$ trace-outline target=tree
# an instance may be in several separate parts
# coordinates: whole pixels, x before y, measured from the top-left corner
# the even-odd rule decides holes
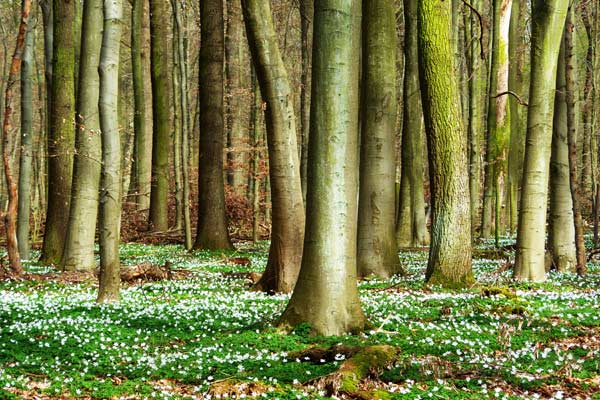
[[[149,209],[150,201],[150,191],[152,171],[152,131],[147,121],[147,115],[152,112],[146,108],[146,86],[144,78],[144,64],[148,62],[145,45],[146,33],[147,28],[145,10],[148,0],[133,0],[132,9],[131,50],[132,75],[134,95],[134,149],[132,183],[133,190],[136,195],[135,200],[139,210]]]
[[[455,64],[451,36],[451,3],[439,0],[421,0],[418,7],[419,51],[419,69],[424,113],[429,155],[432,211],[431,244],[426,277],[428,283],[448,287],[463,287],[473,283],[471,264],[471,242],[467,155],[466,154],[466,136],[463,129],[457,77],[450,66]]]
[[[122,0],[104,0],[104,22],[99,70],[100,82],[100,97],[99,101],[100,123],[102,134],[102,168],[100,206],[100,269],[98,303],[111,302],[119,300],[120,270],[119,251],[121,212],[121,148],[118,119],[119,73],[119,56],[122,25]]]
[[[99,101],[99,76],[98,69],[102,42],[103,10],[102,0],[86,0],[84,6],[82,28],[82,48],[81,53],[78,91],[76,110],[76,149],[70,213],[63,253],[62,268],[66,270],[83,270],[95,268],[94,246],[95,240],[101,167],[100,161],[102,156],[98,101]]]
[[[200,5],[201,27],[200,70],[200,141],[198,201],[198,216],[197,235],[194,245],[196,249],[227,250],[233,249],[227,229],[225,210],[223,169],[224,127],[223,87],[224,37],[223,2],[219,0],[203,0]]]
[[[551,133],[557,64],[560,42],[556,39],[561,36],[564,26],[568,4],[568,0],[537,0],[533,3],[532,16],[532,47],[530,93],[524,166],[517,238],[516,260],[513,275],[518,280],[542,281],[546,279],[544,258],[545,254],[545,230],[551,139]]]
[[[75,128],[74,118],[75,114],[75,77],[74,73],[75,63],[74,35],[75,13],[75,6],[72,0],[53,0],[53,28],[52,97],[52,105],[50,114],[50,130],[48,134],[48,203],[46,217],[44,240],[41,259],[42,263],[60,265],[62,258],[62,254],[68,225],[73,167]]]
[[[257,285],[258,289],[271,292],[291,292],[296,282],[301,262],[305,220],[301,186],[294,108],[294,97],[288,81],[287,74],[279,49],[277,36],[273,24],[270,7],[270,0],[243,0],[242,3],[250,47],[262,96],[266,104],[266,121],[272,206],[272,229],[270,250],[266,269]]]
[[[570,189],[568,132],[567,119],[567,108],[565,86],[565,79],[566,75],[564,43],[562,44],[558,61],[556,84],[556,94],[554,102],[553,131],[552,146],[550,164],[550,212],[548,242],[548,246],[552,256],[553,262],[558,271],[566,272],[574,270],[576,263],[575,235],[572,202]]]
[[[21,67],[21,141],[20,162],[18,186],[17,236],[18,245],[20,257],[25,260],[29,259],[30,249],[29,242],[30,226],[31,204],[32,175],[34,143],[33,137],[34,133],[33,124],[33,97],[32,93],[34,44],[34,32],[32,28],[33,24],[28,21],[28,27],[22,56]]]
[[[299,141],[300,151],[300,165],[302,190],[304,202],[306,197],[308,146],[310,127],[311,77],[312,53],[313,31],[314,7],[314,0],[300,0],[301,36],[301,64],[300,111],[300,132],[301,140]]]
[[[23,0],[21,8],[21,20],[16,40],[15,49],[12,58],[10,70],[5,89],[5,98],[3,114],[2,135],[3,146],[2,152],[4,175],[6,181],[8,192],[8,205],[5,217],[6,231],[7,250],[11,271],[16,275],[21,275],[23,271],[19,251],[17,240],[17,221],[18,199],[17,184],[12,175],[10,157],[10,135],[13,107],[13,89],[17,82],[20,72],[22,55],[24,50],[32,4],[31,0]]]
[[[424,198],[423,172],[424,162],[423,155],[424,151],[423,124],[423,116],[419,83],[418,60],[417,2],[417,0],[404,0],[405,36],[404,52],[405,64],[403,98],[403,115],[406,116],[402,119],[401,176],[398,218],[396,228],[396,239],[400,247],[428,245],[429,241],[429,236],[427,231]]]
[[[360,180],[358,222],[358,242],[357,263],[359,276],[374,275],[388,277],[401,271],[397,250],[394,219],[395,209],[395,135],[397,104],[396,99],[396,24],[393,0],[372,0],[365,2],[363,10],[363,71],[361,109],[361,120],[362,124],[360,154]]]
[[[307,221],[301,270],[292,296],[280,320],[283,325],[295,326],[301,323],[309,323],[315,334],[336,335],[364,329],[365,321],[358,296],[356,277],[357,164],[358,146],[358,82],[360,43],[360,0],[317,0],[314,4],[314,40],[313,55],[310,149],[309,147],[307,198]]]
[[[168,220],[169,162],[170,124],[169,116],[170,112],[169,73],[169,65],[168,60],[169,54],[167,38],[171,35],[168,28],[170,17],[168,0],[150,0],[151,61],[151,73],[153,121],[152,160],[152,172],[149,221],[152,229],[158,231],[166,231],[168,227]]]

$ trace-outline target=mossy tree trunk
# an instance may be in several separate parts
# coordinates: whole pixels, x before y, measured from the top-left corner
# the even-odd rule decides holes
[[[104,19],[102,43],[99,71],[100,81],[100,97],[99,101],[100,123],[102,134],[102,169],[100,207],[100,268],[98,302],[111,302],[119,300],[120,270],[119,251],[121,212],[121,149],[118,118],[119,75],[120,44],[122,25],[122,0],[104,0]]]
[[[273,23],[269,0],[243,0],[242,2],[250,47],[262,96],[266,104],[266,121],[272,206],[272,227],[270,251],[266,269],[256,287],[261,290],[272,292],[292,292],[297,279],[302,255],[305,218],[301,187],[293,93],[289,84],[286,70],[279,50],[277,37]]]
[[[20,257],[25,260],[29,260],[30,250],[29,240],[30,232],[31,202],[33,190],[32,180],[33,166],[34,141],[33,116],[33,85],[34,41],[35,31],[31,28],[33,27],[32,18],[30,18],[23,51],[21,65],[21,134],[20,163],[18,185],[17,239]]]
[[[356,233],[358,181],[358,92],[361,16],[361,2],[357,0],[315,0],[314,43],[313,49],[311,127],[308,167],[307,198],[307,220],[302,265],[297,284],[280,323],[289,327],[308,322],[315,334],[336,335],[364,329],[365,321],[358,295],[356,276]]]
[[[224,82],[223,64],[224,60],[224,35],[223,2],[219,0],[203,0],[200,7],[201,25],[200,74],[200,148],[198,177],[199,181],[198,194],[198,216],[197,235],[194,245],[196,249],[226,250],[233,249],[227,229],[225,205],[223,169],[223,156],[225,129],[224,122],[223,86]]]
[[[87,270],[95,268],[94,248],[98,207],[102,149],[99,115],[99,73],[100,51],[102,43],[103,15],[103,0],[85,0],[82,25],[82,48],[81,53],[77,102],[76,107],[76,151],[70,213],[64,248],[64,253],[62,264],[63,270]]]
[[[401,158],[401,176],[398,217],[396,227],[396,239],[399,247],[428,245],[429,241],[429,235],[427,231],[424,198],[424,160],[423,115],[419,82],[418,59],[417,0],[404,0],[405,33],[404,40],[404,53],[405,63],[403,97],[403,106]]]
[[[363,50],[361,115],[360,178],[358,224],[358,244],[357,263],[359,276],[374,275],[384,277],[388,277],[401,271],[395,236],[395,135],[397,104],[396,91],[396,24],[393,0],[371,0],[365,2],[363,10]]]
[[[70,0],[53,0],[53,28],[52,105],[50,115],[50,130],[48,136],[48,199],[44,239],[41,258],[42,263],[57,265],[61,263],[65,237],[68,226],[72,180],[75,133],[75,77],[74,73],[75,63],[74,35],[75,15],[75,3]]]
[[[554,105],[552,149],[550,164],[550,203],[548,243],[548,247],[551,252],[553,262],[559,272],[573,272],[576,264],[576,255],[574,221],[571,195],[570,190],[568,131],[567,118],[565,53],[563,42],[558,61],[556,84],[556,93]]]
[[[170,139],[170,120],[169,63],[168,37],[170,36],[169,27],[170,14],[168,0],[150,0],[151,61],[151,72],[153,116],[152,169],[149,222],[154,231],[166,231],[168,227],[169,159]]]
[[[568,4],[568,0],[534,0],[532,12],[532,47],[530,92],[524,166],[517,238],[516,260],[513,275],[517,280],[546,281],[545,266],[546,206],[547,202],[552,120],[557,65],[560,42],[557,38],[561,36],[564,26]]]
[[[428,283],[448,287],[464,287],[473,283],[471,264],[471,237],[466,138],[463,127],[458,82],[453,66],[455,62],[451,37],[452,28],[451,13],[451,4],[442,0],[421,0],[418,7],[419,51],[419,67],[423,105],[428,145],[430,169],[432,213],[431,244],[426,277]]]

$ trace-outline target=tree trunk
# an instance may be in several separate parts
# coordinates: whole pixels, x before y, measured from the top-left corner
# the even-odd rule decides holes
[[[466,137],[462,123],[458,82],[453,66],[455,62],[452,46],[451,3],[438,0],[421,0],[418,7],[419,49],[419,67],[423,104],[425,120],[429,151],[432,210],[431,243],[426,279],[428,284],[439,285],[446,287],[464,287],[474,283],[471,267],[471,240]]]
[[[514,278],[519,280],[542,281],[546,280],[545,267],[546,206],[547,202],[552,120],[555,91],[556,69],[560,43],[557,39],[562,34],[569,0],[534,0],[532,15],[533,19],[530,93],[524,166],[517,238],[517,246],[515,267],[513,271]]]
[[[71,0],[54,0],[53,5],[54,28],[52,82],[52,110],[50,116],[51,124],[48,136],[48,204],[46,218],[44,240],[41,259],[41,263],[60,265],[68,224],[72,181],[75,131],[75,78],[74,74],[75,62],[74,40],[75,6]]]
[[[77,102],[76,113],[77,119],[76,150],[70,214],[66,237],[62,267],[65,270],[87,270],[95,268],[96,264],[94,254],[94,250],[98,205],[102,150],[98,103],[99,99],[99,79],[98,68],[100,60],[100,51],[102,43],[102,33],[103,21],[102,0],[86,0],[82,26],[82,45]]]
[[[173,229],[179,231],[183,229],[183,178],[182,173],[183,169],[182,160],[182,145],[183,125],[182,120],[185,119],[185,110],[182,109],[180,93],[182,89],[180,81],[179,70],[180,64],[179,55],[177,51],[178,45],[178,37],[179,33],[176,25],[175,16],[173,16],[173,39],[172,43],[173,51],[171,52],[172,58],[172,67],[171,72],[173,100],[173,138],[172,143],[173,165],[175,180],[175,223]],[[173,7],[173,13],[175,13],[175,7]]]
[[[401,175],[399,209],[396,231],[396,239],[400,247],[428,245],[429,239],[426,224],[423,181],[424,171],[424,161],[423,157],[424,149],[421,95],[419,83],[418,60],[417,0],[405,0],[404,5],[405,31],[404,46],[405,68],[404,77],[403,100],[402,139]]]
[[[168,0],[150,0],[151,61],[151,71],[153,122],[152,158],[152,170],[149,223],[154,231],[168,231],[169,158],[170,140],[170,124],[169,115],[171,111],[169,87],[169,64],[168,59],[169,55],[167,39],[170,35],[169,28],[169,22]]]
[[[20,160],[18,187],[17,239],[20,257],[25,260],[29,260],[30,250],[29,242],[32,188],[32,175],[34,146],[33,133],[33,101],[32,86],[33,76],[34,36],[35,32],[32,28],[32,23],[28,22],[28,26],[22,58],[21,67],[21,137]]]
[[[576,255],[574,223],[572,201],[570,190],[570,166],[568,136],[565,72],[565,54],[563,45],[559,54],[556,82],[556,93],[554,105],[552,149],[550,164],[550,212],[548,242],[548,247],[551,252],[554,264],[559,272],[573,272],[576,264]]]
[[[578,118],[576,115],[576,103],[575,96],[579,93],[577,85],[577,62],[575,50],[575,26],[574,5],[572,2],[567,15],[564,35],[565,47],[565,78],[567,133],[569,150],[568,152],[570,181],[570,192],[572,200],[572,211],[574,222],[574,237],[576,249],[576,267],[577,273],[581,276],[586,273],[586,256],[584,240],[583,224],[581,212],[577,163]],[[591,145],[589,151],[591,155]]]
[[[293,93],[290,87],[285,67],[279,50],[277,37],[272,20],[269,0],[243,0],[242,4],[250,47],[252,53],[261,94],[266,104],[266,121],[272,203],[272,222],[271,243],[266,270],[256,285],[257,289],[269,292],[292,292],[297,279],[301,261],[305,218],[301,187]]]
[[[223,2],[219,0],[202,0],[200,9],[201,15],[200,81],[200,148],[198,177],[199,181],[198,192],[198,216],[197,235],[194,245],[195,249],[226,250],[234,249],[228,235],[225,208],[223,171],[224,124],[223,87],[224,37]]]
[[[146,92],[146,86],[144,72],[144,63],[148,61],[144,42],[147,25],[145,23],[145,8],[148,0],[133,0],[131,38],[131,51],[132,75],[134,95],[134,147],[132,183],[134,189],[136,205],[139,210],[149,209],[150,201],[150,190],[152,170],[152,132],[147,123]]]
[[[226,39],[228,87],[229,91],[229,111],[230,123],[228,123],[229,135],[228,169],[233,192],[238,196],[243,197],[247,196],[248,155],[247,151],[249,138],[249,117],[248,108],[249,70],[248,65],[249,61],[247,43],[244,33],[244,22],[242,16],[241,1],[236,1],[227,2],[227,35]]]
[[[12,176],[10,154],[9,150],[11,146],[10,134],[13,108],[13,89],[17,82],[20,74],[21,63],[21,59],[25,45],[32,3],[31,0],[23,0],[21,10],[21,20],[16,40],[15,49],[12,58],[10,70],[6,85],[5,92],[4,113],[2,129],[3,129],[3,158],[4,174],[8,190],[8,206],[5,217],[7,251],[9,260],[10,268],[13,274],[17,275],[21,275],[23,271],[17,240],[17,219],[18,201],[17,183]]]
[[[122,0],[104,0],[104,22],[99,71],[100,81],[100,99],[99,103],[100,123],[102,134],[102,169],[100,207],[100,269],[98,302],[113,302],[119,299],[120,272],[119,249],[121,213],[121,145],[119,137],[118,110],[119,80],[119,57],[122,21]]]
[[[356,233],[358,181],[358,93],[360,41],[360,0],[316,0],[315,5],[314,36],[313,57],[311,119],[311,136],[309,153],[306,234],[300,274],[294,291],[286,309],[280,320],[282,325],[295,326],[301,323],[308,323],[314,333],[322,335],[337,335],[362,330],[366,324],[358,296],[356,276]]]
[[[308,145],[310,130],[311,75],[313,34],[314,0],[300,0],[301,36],[301,54],[302,58],[301,75],[301,89],[300,120],[301,141],[300,146],[300,167],[302,191],[304,201],[306,201],[307,181],[307,175]]]
[[[513,96],[509,96],[510,112],[510,144],[508,160],[508,175],[509,225],[511,232],[515,231],[518,220],[518,203],[521,191],[520,187],[523,171],[523,160],[524,154],[526,125],[525,127],[527,109]],[[509,57],[510,61],[508,89],[522,98],[527,98],[525,82],[525,71],[526,55],[528,46],[523,37],[522,32],[526,30],[526,20],[527,14],[526,5],[523,0],[513,0],[512,5],[509,35]]]
[[[361,119],[362,124],[360,154],[360,179],[358,223],[358,248],[357,259],[358,275],[363,277],[371,275],[388,277],[402,271],[397,252],[394,217],[395,211],[395,135],[397,106],[396,87],[396,24],[393,0],[371,0],[365,2],[363,20],[363,71],[361,107],[362,114]]]

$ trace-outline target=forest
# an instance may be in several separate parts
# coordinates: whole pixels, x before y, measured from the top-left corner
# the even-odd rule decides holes
[[[0,399],[446,399],[600,399],[600,0],[1,0],[0,5],[0,154]]]

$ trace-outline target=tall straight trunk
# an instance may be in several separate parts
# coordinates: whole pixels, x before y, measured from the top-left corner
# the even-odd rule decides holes
[[[224,59],[224,35],[223,2],[219,0],[203,0],[200,7],[201,19],[200,78],[200,148],[198,177],[199,181],[198,192],[198,216],[197,235],[194,245],[196,249],[227,250],[234,249],[228,234],[225,207],[223,169],[223,154],[225,130],[224,121],[223,87],[224,83],[223,65]]]
[[[30,230],[31,201],[33,190],[32,182],[34,145],[33,114],[33,89],[32,91],[34,52],[34,37],[35,33],[32,28],[33,24],[29,22],[22,56],[21,67],[21,137],[20,160],[18,187],[17,238],[20,257],[25,260],[29,260],[30,250],[29,242]]]
[[[295,326],[301,323],[308,323],[317,335],[338,335],[364,329],[365,317],[361,309],[356,282],[356,233],[358,182],[358,120],[360,32],[361,1],[355,0],[315,0],[314,39],[313,52],[311,118],[311,127],[307,190],[307,220],[301,271],[294,291],[286,309],[280,320],[283,325]]]
[[[145,45],[144,41],[147,25],[145,21],[145,8],[148,0],[133,0],[132,7],[131,52],[132,74],[134,97],[134,147],[132,185],[135,195],[135,201],[139,210],[149,209],[150,201],[150,191],[152,164],[152,131],[147,123],[146,90],[146,81],[144,75],[144,64],[147,60],[148,55],[145,51]]]
[[[102,134],[102,168],[100,210],[100,266],[98,302],[111,302],[119,300],[120,270],[119,251],[121,212],[121,145],[119,135],[118,113],[120,45],[122,25],[122,0],[104,0],[104,22],[99,71],[100,81],[100,97],[99,101],[100,123]]]
[[[300,149],[300,167],[302,191],[304,201],[306,202],[308,157],[308,145],[310,130],[311,75],[312,55],[313,30],[314,8],[314,0],[300,0],[301,36],[301,50],[302,64],[301,69],[300,130],[301,134]]]
[[[556,93],[554,105],[552,149],[550,164],[550,199],[548,245],[555,266],[560,272],[574,271],[576,262],[575,234],[572,201],[570,190],[570,168],[567,118],[565,53],[563,44],[559,55],[556,82]]]
[[[13,89],[17,82],[20,74],[21,60],[25,46],[32,4],[31,0],[23,0],[21,8],[21,18],[14,51],[11,62],[10,70],[6,85],[3,115],[2,136],[3,146],[2,150],[4,173],[8,191],[8,205],[5,217],[7,252],[11,271],[16,275],[21,275],[23,271],[17,240],[17,224],[18,198],[17,183],[12,175],[9,150],[11,146],[11,140],[10,133],[12,120],[13,106]]]
[[[570,192],[572,200],[572,212],[574,220],[576,255],[576,270],[579,275],[584,275],[586,272],[586,252],[584,242],[583,222],[581,213],[579,185],[577,163],[577,154],[578,118],[576,115],[576,103],[575,96],[579,94],[577,83],[577,61],[575,49],[575,24],[574,5],[572,2],[567,15],[564,35],[565,49],[565,90],[566,94],[567,124],[569,155]]]
[[[405,63],[403,97],[403,106],[401,158],[402,172],[401,176],[398,217],[396,227],[396,239],[399,246],[420,246],[429,244],[429,237],[426,225],[423,178],[424,174],[424,149],[421,95],[419,83],[418,56],[417,5],[417,0],[405,0],[404,5],[405,33],[404,42],[404,53]]]
[[[466,137],[462,123],[458,80],[454,70],[455,59],[451,43],[451,3],[438,0],[423,0],[418,3],[419,59],[419,69],[423,104],[425,125],[427,134],[430,165],[431,197],[432,209],[431,244],[426,277],[428,284],[439,285],[446,287],[462,287],[470,285],[474,282],[471,267],[471,240]]]
[[[149,222],[153,230],[165,232],[168,228],[169,157],[170,141],[170,131],[171,127],[169,117],[171,108],[170,103],[169,82],[168,41],[166,40],[170,35],[168,23],[170,19],[168,4],[168,0],[150,0],[151,61],[151,73],[153,116],[152,166]]]
[[[487,163],[485,173],[484,218],[482,236],[489,237],[494,234],[498,246],[500,230],[502,226],[500,212],[502,205],[504,183],[506,178],[510,132],[510,110],[507,96],[509,72],[509,31],[512,0],[493,0],[493,38],[488,113],[488,135],[486,157]]]
[[[247,197],[247,181],[248,155],[247,151],[249,138],[249,116],[247,104],[247,92],[249,88],[249,72],[248,63],[249,61],[247,43],[244,33],[244,22],[242,16],[241,1],[236,1],[227,2],[227,35],[226,39],[227,79],[229,91],[229,113],[230,121],[228,125],[229,137],[228,168],[232,190],[238,196]]]
[[[292,292],[297,279],[301,260],[305,218],[301,187],[293,93],[289,84],[285,67],[278,45],[278,40],[273,23],[269,0],[243,0],[242,5],[250,47],[262,96],[266,104],[266,121],[272,206],[272,222],[271,243],[266,270],[255,288],[269,292]]]
[[[594,54],[595,48],[594,41],[596,34],[593,24],[594,10],[594,3],[587,3],[583,8],[581,15],[586,34],[588,44],[586,52],[585,67],[585,83],[583,89],[583,105],[582,114],[583,138],[593,138],[593,119],[594,109],[596,101],[594,97]],[[597,203],[596,192],[596,187],[598,183],[598,173],[597,138],[592,145],[592,142],[589,150],[591,154],[596,160],[596,168],[592,167],[592,180],[591,184],[592,204]]]
[[[528,112],[526,144],[517,239],[516,263],[513,272],[514,278],[519,280],[542,281],[546,280],[545,267],[546,205],[547,201],[551,137],[551,122],[553,118],[553,105],[555,94],[556,69],[560,43],[557,39],[563,32],[568,4],[568,0],[537,0],[533,3],[531,73],[529,108]]]
[[[173,166],[175,178],[175,220],[174,229],[178,231],[183,230],[183,183],[182,168],[183,170],[182,159],[181,146],[183,131],[182,120],[185,119],[184,111],[181,106],[181,99],[180,95],[181,87],[179,72],[179,66],[180,62],[177,50],[178,32],[174,18],[173,19],[173,36],[172,67],[171,71],[173,95],[173,141],[172,145],[173,153]]]
[[[98,103],[99,99],[99,77],[98,70],[102,40],[103,14],[103,0],[86,0],[82,25],[82,44],[79,79],[76,113],[76,150],[70,214],[64,247],[64,254],[62,264],[63,270],[85,270],[95,268],[94,250],[98,205],[102,150]]]
[[[182,189],[183,223],[185,242],[185,246],[188,250],[192,248],[192,242],[189,199],[190,195],[189,170],[189,140],[190,126],[189,91],[187,62],[188,64],[187,50],[185,44],[186,38],[183,18],[183,14],[180,1],[173,1],[175,21],[175,28],[177,32],[177,44],[176,51],[178,55],[179,64],[180,88],[179,93],[174,93],[175,96],[179,96],[182,111],[181,144],[182,176]]]
[[[363,277],[371,275],[386,277],[402,272],[397,252],[394,217],[395,213],[395,135],[397,104],[396,90],[396,24],[393,0],[372,0],[364,2],[363,11],[363,49],[361,115],[360,175],[358,225],[358,248],[357,259],[358,275]]]
[[[470,29],[472,37],[467,53],[470,59],[470,63],[469,100],[468,141],[469,165],[469,183],[471,218],[471,227],[472,237],[474,237],[479,227],[480,215],[481,159],[481,138],[484,130],[485,104],[485,85],[486,75],[485,58],[481,56],[486,52],[482,49],[483,41],[484,27],[480,25],[477,16],[471,11],[470,20]],[[481,9],[481,0],[475,0],[472,4],[475,9]],[[478,40],[474,40],[477,36]]]
[[[518,220],[518,203],[521,191],[520,186],[522,179],[525,143],[526,117],[527,109],[513,96],[509,96],[510,112],[510,144],[508,160],[508,189],[509,225],[511,232],[515,231]],[[522,33],[526,28],[526,3],[522,0],[513,0],[512,5],[509,35],[509,57],[510,61],[508,89],[522,98],[526,98],[525,75],[525,65],[527,44],[524,39]]]
[[[61,264],[62,256],[68,224],[73,170],[73,163],[75,136],[75,77],[74,73],[75,63],[75,51],[73,42],[75,18],[75,6],[72,0],[53,0],[53,30],[52,104],[50,116],[50,130],[48,136],[48,202],[45,227],[45,232],[41,260],[44,264]]]

